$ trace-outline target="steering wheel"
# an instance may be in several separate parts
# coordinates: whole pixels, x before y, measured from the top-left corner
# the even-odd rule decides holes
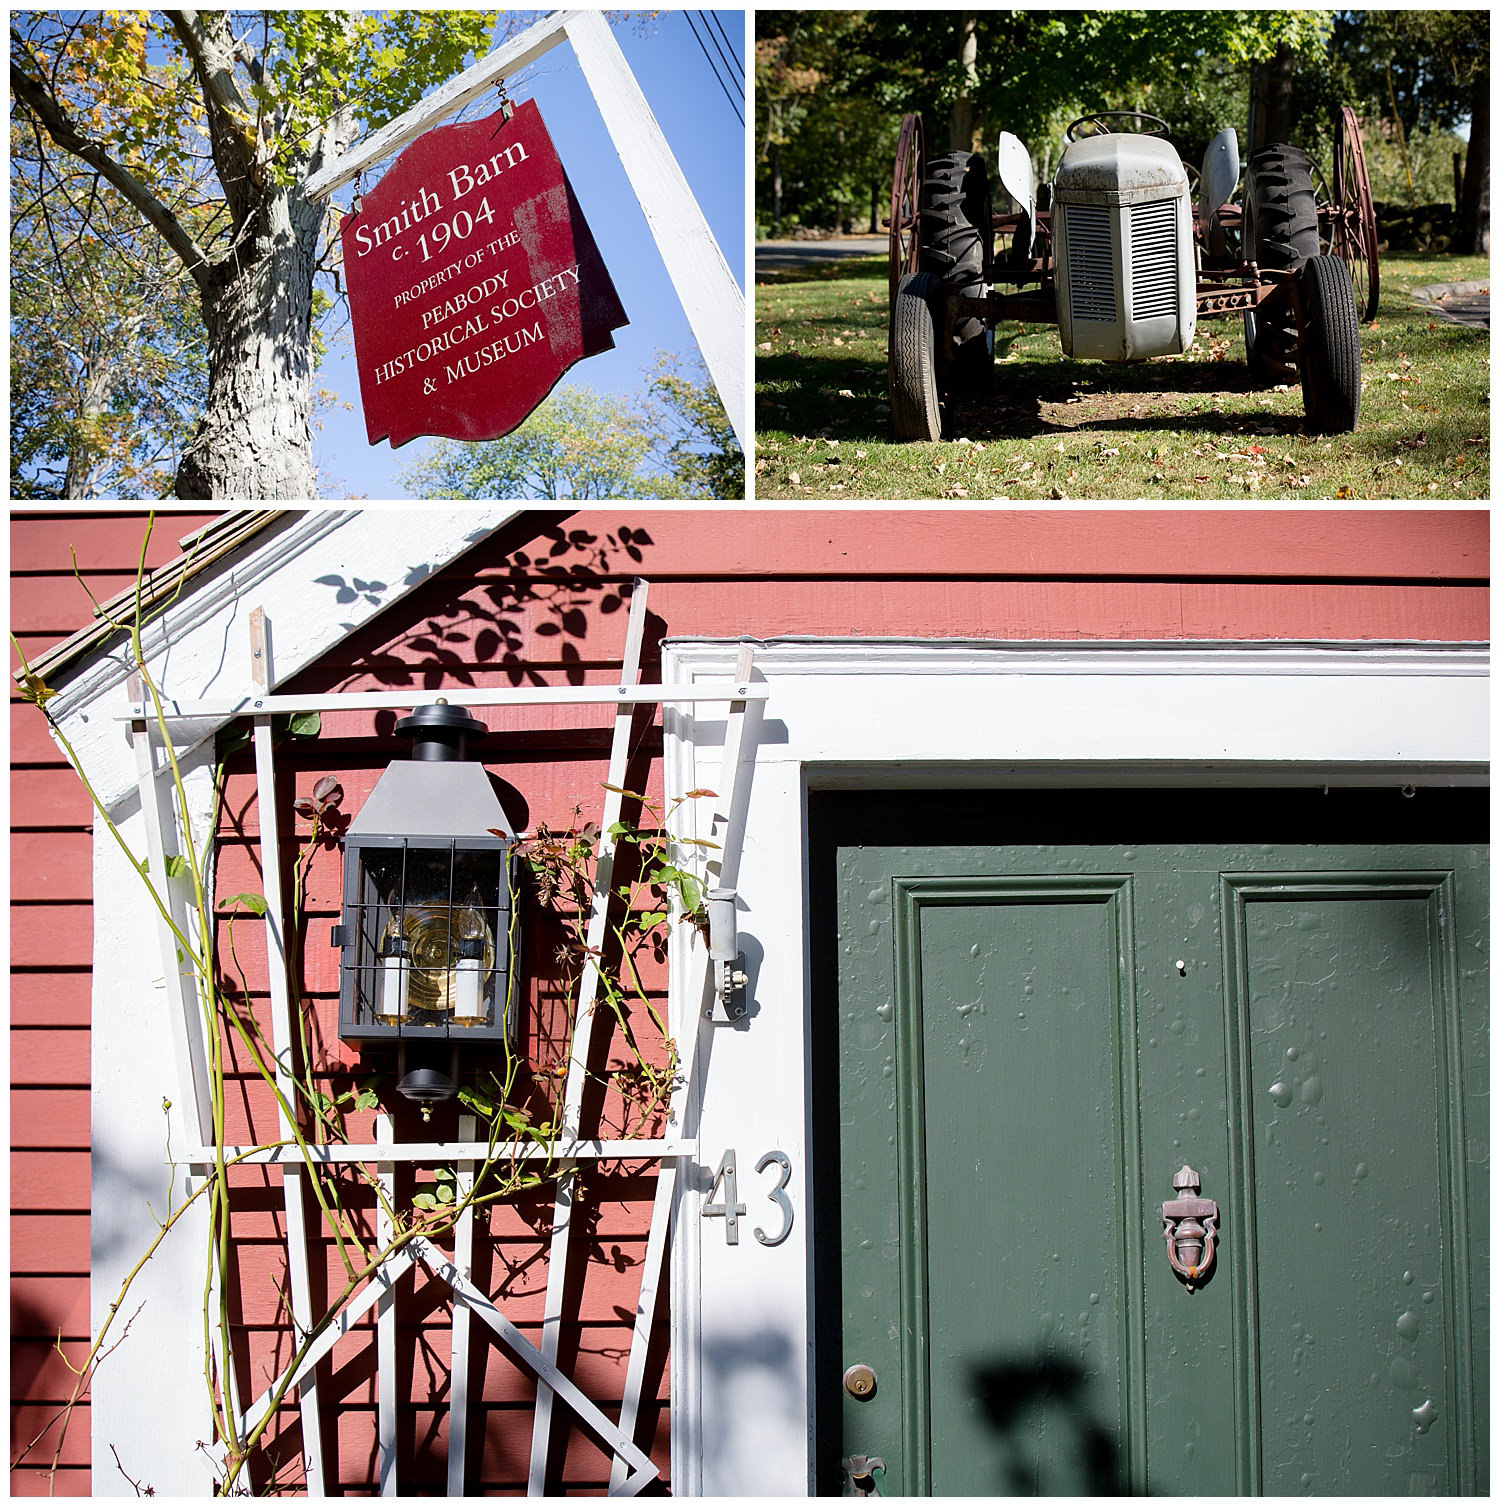
[[[1128,110],[1102,110],[1085,115],[1073,121],[1066,129],[1065,138],[1069,143],[1098,135],[1111,134],[1117,132],[1167,137],[1170,128],[1161,118],[1140,111]],[[1110,125],[1111,121],[1133,123],[1129,125]]]

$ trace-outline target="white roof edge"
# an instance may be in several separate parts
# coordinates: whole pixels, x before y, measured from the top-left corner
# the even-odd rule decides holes
[[[249,614],[259,606],[270,625],[274,685],[290,679],[515,517],[522,510],[478,507],[314,510],[292,515],[290,525],[234,554],[197,579],[145,628],[143,643],[146,661],[159,685],[178,698],[241,698],[252,690]],[[47,709],[74,748],[106,807],[112,807],[136,788],[135,756],[113,715],[130,704],[125,683],[131,668],[128,644],[115,641],[77,664],[56,687]],[[179,747],[187,748],[214,734],[222,720],[205,719],[179,731]]]

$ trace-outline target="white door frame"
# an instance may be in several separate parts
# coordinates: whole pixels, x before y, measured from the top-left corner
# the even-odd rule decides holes
[[[1484,785],[1488,780],[1488,650],[1486,645],[1426,643],[1001,643],[856,639],[785,639],[756,644],[756,670],[770,691],[743,751],[739,919],[750,979],[751,1015],[740,1024],[705,1026],[696,1121],[702,1165],[683,1196],[672,1245],[673,1489],[683,1495],[806,1495],[813,1489],[812,1282],[807,1166],[809,1139],[809,962],[807,812],[810,789],[901,787],[1174,784]],[[719,714],[683,708],[664,715],[667,795],[715,785],[725,726]],[[670,685],[732,676],[736,641],[685,638],[663,646],[663,681]],[[700,1217],[707,1184],[728,1149],[737,1152],[740,1199],[748,1206],[737,1245],[728,1245],[723,1220]],[[784,1242],[763,1245],[751,1231],[779,1232],[783,1216],[770,1196],[777,1169],[753,1170],[772,1149],[790,1157],[793,1227]],[[677,982],[688,973],[673,959],[670,1011],[679,1034],[699,1010]]]

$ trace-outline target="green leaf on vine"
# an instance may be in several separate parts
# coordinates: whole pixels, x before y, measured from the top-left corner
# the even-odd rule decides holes
[[[253,893],[243,892],[224,899],[221,903],[223,908],[228,909],[236,907],[242,907],[255,915],[264,916],[267,910],[267,903],[263,896]]]

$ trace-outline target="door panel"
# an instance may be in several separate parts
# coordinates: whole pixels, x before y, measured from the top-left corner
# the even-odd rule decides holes
[[[836,1451],[883,1457],[887,1493],[1386,1492],[1477,1490],[1487,1485],[1485,1287],[1468,1248],[1484,1228],[1483,849],[1467,845],[1202,842],[876,844],[829,840],[836,901],[838,1122],[835,1188],[822,1179],[816,1219],[836,1218],[841,1256],[823,1239],[818,1299],[840,1292],[837,1369],[862,1360],[878,1373],[875,1393],[863,1399],[820,1386],[822,1408],[841,1416]],[[1191,1294],[1168,1267],[1159,1211],[1185,1161],[1220,1207],[1222,1240],[1215,1272]],[[1029,794],[1031,829],[1045,826],[1048,798]]]
[[[908,1009],[904,1039],[923,1055],[898,1076],[924,1099],[908,1119],[922,1134],[898,1161],[925,1169],[924,1179],[902,1178],[912,1193],[902,1246],[926,1255],[907,1297],[928,1310],[907,1315],[902,1332],[930,1337],[925,1369],[912,1367],[916,1489],[946,1496],[1026,1488],[1039,1479],[1062,1482],[1070,1493],[1119,1489],[1127,1468],[1115,1443],[1123,1438],[1125,1316],[1139,1301],[1122,1300],[1126,1188],[1136,1185],[1134,1114],[1126,1115],[1119,1066],[1134,1057],[1120,1003],[1128,994],[1128,971],[1122,979],[1121,911],[1130,905],[1126,880],[1086,884],[1066,879],[1056,884],[897,882],[897,967],[909,959],[918,973],[902,997]],[[926,1241],[927,1209],[960,1211],[964,1238]],[[1034,1385],[1065,1401],[1041,1413],[1034,1431],[1015,1427]],[[1059,1082],[1069,1083],[1077,1109],[1063,1118],[1050,1113]],[[934,1419],[943,1420],[943,1447],[924,1463],[922,1447]],[[1000,1096],[985,1092],[1002,1062],[1008,1087]],[[1057,1358],[1058,1337],[1077,1355],[1076,1366]],[[1025,1292],[1028,1303],[996,1301],[996,1295]]]
[[[1451,1380],[1469,1324],[1466,1275],[1453,1255],[1466,1244],[1453,1193],[1450,1154],[1463,1145],[1449,1085],[1450,1026],[1458,1019],[1442,924],[1454,901],[1446,875],[1391,875],[1356,885],[1310,885],[1293,877],[1228,881],[1234,948],[1244,969],[1235,1005],[1248,1068],[1241,1088],[1251,1202],[1240,1216],[1254,1235],[1253,1335],[1265,1441],[1259,1484],[1267,1492],[1451,1493],[1458,1485],[1450,1473],[1471,1430],[1459,1426]]]

